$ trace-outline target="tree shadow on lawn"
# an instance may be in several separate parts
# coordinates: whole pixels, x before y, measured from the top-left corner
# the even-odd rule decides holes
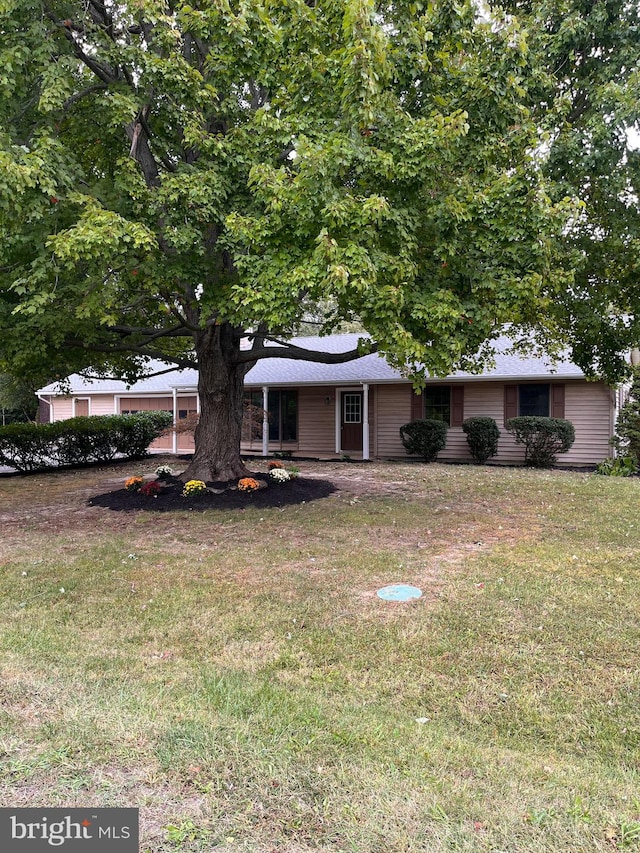
[[[260,508],[279,508],[285,506],[306,503],[327,497],[338,490],[331,481],[315,479],[308,479],[299,477],[284,484],[270,484],[252,493],[245,493],[229,486],[237,484],[219,483],[209,485],[217,491],[209,491],[201,495],[192,497],[183,497],[182,492],[183,484],[173,483],[156,497],[146,496],[123,488],[92,497],[87,503],[91,506],[97,506],[124,512],[141,511],[162,512],[243,509],[251,507]],[[264,474],[255,474],[256,479],[264,479]]]

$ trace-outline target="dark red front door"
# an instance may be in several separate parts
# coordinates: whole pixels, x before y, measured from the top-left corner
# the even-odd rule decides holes
[[[362,451],[363,447],[363,427],[362,423],[363,417],[363,392],[342,392],[341,415],[341,450],[345,452],[354,451]]]

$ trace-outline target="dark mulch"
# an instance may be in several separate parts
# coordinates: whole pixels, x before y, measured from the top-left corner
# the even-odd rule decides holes
[[[173,483],[157,497],[147,497],[135,492],[120,489],[93,497],[87,502],[91,506],[98,506],[117,511],[143,511],[170,512],[184,510],[202,511],[210,509],[228,510],[235,509],[280,507],[304,503],[324,498],[338,490],[329,480],[298,478],[283,484],[270,484],[266,487],[249,494],[229,488],[230,484],[220,483],[208,484],[214,488],[226,490],[219,494],[209,492],[201,496],[188,498],[182,496],[182,484]],[[255,474],[256,479],[264,479],[265,474]]]

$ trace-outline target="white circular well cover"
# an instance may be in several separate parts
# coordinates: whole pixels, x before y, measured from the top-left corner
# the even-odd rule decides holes
[[[405,584],[393,584],[377,590],[377,596],[383,600],[394,601],[407,601],[422,597],[422,591],[417,587]]]

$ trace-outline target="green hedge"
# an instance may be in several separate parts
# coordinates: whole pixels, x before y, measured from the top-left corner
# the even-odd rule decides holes
[[[509,432],[513,433],[517,443],[525,445],[525,464],[539,468],[550,467],[556,460],[556,454],[568,451],[575,441],[575,431],[572,423],[568,420],[546,417],[524,416],[510,419],[506,425]]]
[[[48,424],[18,423],[0,427],[0,464],[12,467],[23,472],[42,470],[63,465],[74,465],[108,461],[117,456],[136,459],[144,457],[150,444],[172,424],[172,415],[167,412],[157,411],[126,415],[78,417]]]
[[[461,427],[467,438],[467,443],[473,460],[479,464],[484,464],[490,458],[496,455],[498,451],[498,442],[500,434],[496,421],[492,418],[481,416],[465,419]]]
[[[431,419],[413,421],[400,427],[400,434],[403,445],[408,453],[422,456],[425,462],[431,462],[435,460],[439,451],[445,447],[447,438],[447,426],[443,421]]]

